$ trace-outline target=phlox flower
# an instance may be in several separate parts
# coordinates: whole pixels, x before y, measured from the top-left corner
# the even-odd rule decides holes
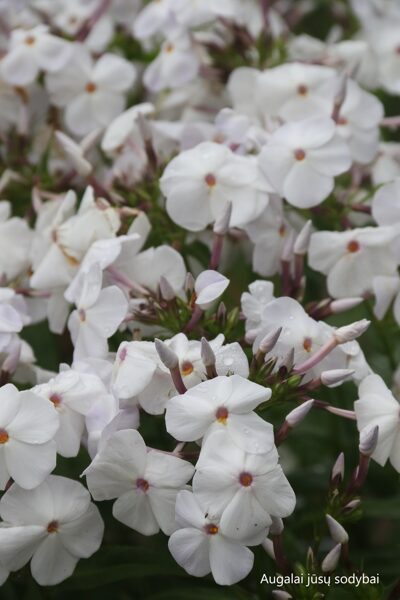
[[[117,498],[113,506],[113,516],[122,523],[144,535],[155,535],[160,529],[169,536],[175,530],[174,515],[175,503],[177,494],[192,476],[194,468],[191,464],[175,456],[153,450],[148,450],[140,434],[135,430],[124,430],[113,433],[99,451],[91,464],[84,472],[90,492],[95,500],[106,500]]]

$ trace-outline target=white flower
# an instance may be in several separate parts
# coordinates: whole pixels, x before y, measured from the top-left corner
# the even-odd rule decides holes
[[[266,70],[259,74],[257,81],[257,102],[261,110],[270,116],[278,116],[287,121],[305,119],[311,117],[326,115],[326,107],[332,111],[333,95],[321,94],[319,90],[323,84],[335,79],[335,71],[328,67],[298,63],[288,63]]]
[[[329,294],[336,298],[361,296],[372,289],[373,278],[379,275],[392,276],[397,273],[397,264],[391,251],[391,244],[396,234],[395,228],[388,227],[368,227],[339,232],[318,231],[312,234],[308,254],[310,267],[327,275],[327,285]]]
[[[123,342],[118,350],[113,370],[113,391],[120,400],[122,406],[130,406],[135,399],[149,414],[162,414],[170,398],[177,393],[171,378],[169,370],[162,364],[156,351],[154,343],[144,341],[140,342]],[[201,341],[187,339],[186,335],[180,333],[165,342],[178,356],[180,372],[185,386],[190,388],[206,379],[205,367],[201,359]],[[235,373],[244,377],[248,376],[249,369],[246,356],[238,343],[223,345],[224,336],[221,334],[209,342],[215,354],[216,360],[216,370],[219,375],[225,375],[229,373]]]
[[[230,281],[227,278],[216,271],[210,270],[205,270],[197,278],[195,282],[196,303],[201,309],[205,310],[212,306],[212,305],[224,292],[229,285]]]
[[[82,279],[81,290],[77,290],[76,303],[77,309],[70,314],[68,325],[74,345],[74,361],[89,356],[102,357],[106,355],[108,348],[106,340],[115,333],[125,317],[128,309],[128,302],[122,291],[117,286],[111,286],[101,289],[102,283],[102,273],[99,265],[96,262]]]
[[[216,582],[221,585],[231,585],[236,583],[247,576],[253,567],[254,557],[251,551],[242,544],[222,534],[219,527],[219,520],[211,515],[206,515],[201,509],[194,495],[188,491],[181,491],[178,495],[176,505],[176,521],[180,528],[171,535],[168,545],[170,551],[175,560],[191,575],[199,577],[205,576],[211,572]]]
[[[11,206],[9,202],[5,201],[0,201],[0,275],[4,275],[8,280],[12,280],[24,272],[28,267],[30,262],[29,256],[33,235],[28,225],[25,220],[18,217],[11,217]],[[15,241],[18,240],[18,245]]]
[[[41,70],[52,73],[63,69],[71,56],[73,47],[70,43],[49,33],[48,27],[43,25],[39,25],[29,30],[15,29],[12,32],[10,42],[9,51],[0,63],[0,69],[2,77],[10,84],[16,86],[25,86],[30,84],[34,81]]]
[[[374,313],[378,319],[382,320],[393,301],[393,315],[397,323],[400,324],[400,278],[398,274],[391,276],[377,276],[373,278],[372,284],[375,300]]]
[[[158,33],[164,32],[168,25],[174,24],[174,16],[172,11],[173,1],[169,0],[155,0],[145,5],[134,21],[132,30],[135,37],[140,40],[144,40],[153,36]]]
[[[287,517],[293,512],[295,505],[295,495],[282,470],[278,464],[279,456],[274,446],[267,454],[248,454],[240,448],[222,431],[217,431],[208,437],[202,448],[193,482],[193,491],[205,513],[219,516],[221,532],[225,535],[247,544],[248,540],[261,541],[267,536],[267,528],[273,523],[271,517]]]
[[[161,190],[167,199],[166,210],[174,222],[191,231],[199,231],[215,221],[225,208],[227,202],[232,202],[232,214],[230,222],[231,227],[241,226],[257,218],[268,203],[267,187],[261,177],[255,160],[251,157],[243,157],[235,155],[227,147],[211,142],[204,142],[192,149],[183,152],[169,163],[160,180]]]
[[[377,158],[372,166],[371,171],[372,181],[375,186],[382,184],[388,183],[400,176],[400,145],[396,142],[387,142],[379,144],[379,153]]]
[[[328,118],[316,117],[288,123],[282,126],[273,133],[269,141],[260,154],[260,165],[267,178],[279,194],[296,207],[307,208],[318,205],[332,192],[334,185],[334,177],[348,170],[351,165],[348,147],[336,132],[335,122]]]
[[[117,499],[113,506],[113,516],[122,523],[145,535],[155,535],[160,529],[169,536],[175,530],[174,511],[177,493],[192,476],[194,469],[191,464],[175,456],[153,450],[148,450],[140,434],[134,430],[124,430],[112,434],[85,472],[89,489],[95,500]]]
[[[72,574],[79,559],[88,557],[98,550],[103,536],[104,525],[97,507],[91,502],[89,493],[80,483],[60,476],[49,476],[40,486],[33,490],[25,490],[15,484],[2,496],[0,503],[0,514],[3,521],[0,530],[0,561],[11,571],[18,571],[31,560],[31,572],[34,579],[41,585],[56,585]]]
[[[46,75],[46,85],[52,102],[59,107],[65,107],[65,117],[66,123],[71,132],[77,135],[84,135],[100,127],[105,127],[123,111],[125,102],[124,95],[132,86],[136,77],[136,70],[130,62],[114,54],[104,54],[94,63],[88,51],[75,43],[75,50],[72,58],[64,69],[58,73]]]
[[[166,423],[167,431],[177,439],[183,441],[195,441],[209,434],[216,429],[223,428],[237,445],[247,451],[256,454],[268,452],[273,444],[272,426],[253,412],[256,407],[270,398],[272,391],[237,375],[229,377],[219,377],[200,383],[183,394],[170,399],[167,405],[166,414]]]
[[[59,417],[48,402],[31,391],[19,392],[15,386],[10,383],[0,388],[0,488],[4,490],[10,477],[20,486],[27,489],[31,489],[39,485],[50,473],[56,466],[56,445],[53,439],[59,426]]]
[[[241,308],[246,320],[246,333],[247,333],[258,328],[262,322],[262,316],[264,307],[274,299],[274,286],[272,282],[261,280],[254,280],[249,286],[249,292],[244,292],[241,297]]]
[[[280,271],[281,265],[282,254],[284,247],[294,230],[289,222],[285,218],[281,199],[276,197],[272,197],[268,206],[258,218],[244,227],[250,239],[254,243],[253,260],[252,262],[254,271],[263,276],[269,277]]]
[[[339,117],[337,123],[337,133],[347,142],[353,161],[363,164],[368,164],[377,156],[380,132],[379,126],[384,114],[383,105],[375,96],[365,91],[354,81],[350,79],[348,79],[346,86],[346,90],[344,102],[340,108]],[[322,89],[323,94],[328,89],[328,85]]]
[[[372,429],[377,426],[379,427],[377,447],[371,457],[384,467],[388,459],[395,469],[400,473],[400,405],[379,375],[373,374],[365,378],[361,383],[359,387],[359,398],[354,404],[357,420],[357,425],[360,432],[366,431]]]
[[[104,385],[96,375],[80,373],[73,370],[68,370],[62,372],[48,382],[32,388],[34,393],[49,400],[53,405],[59,417],[60,426],[54,438],[57,445],[57,452],[63,456],[70,457],[78,455],[85,424],[85,417],[96,402],[106,395],[106,390]]]
[[[147,89],[153,92],[158,92],[167,88],[175,88],[180,87],[194,80],[198,73],[200,66],[200,60],[189,36],[180,34],[172,37],[164,42],[158,55],[154,61],[148,66],[144,73],[143,82]]]

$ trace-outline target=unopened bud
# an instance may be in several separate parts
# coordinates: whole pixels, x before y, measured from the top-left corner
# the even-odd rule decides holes
[[[214,224],[213,230],[215,234],[222,236],[226,234],[229,229],[232,212],[232,202],[227,202],[223,209],[217,218]]]
[[[370,321],[366,319],[362,319],[353,323],[349,325],[345,326],[339,328],[334,331],[334,336],[338,344],[346,343],[354,340],[361,336],[368,328],[370,324]]]
[[[344,454],[345,453],[341,452],[338,457],[332,469],[331,478],[332,482],[340,482],[342,481],[344,477],[345,465],[345,459]]]
[[[158,339],[155,339],[155,347],[161,361],[166,367],[166,368],[170,370],[176,368],[179,364],[179,360],[177,354],[162,341]]]
[[[349,541],[349,537],[347,532],[342,525],[331,516],[332,515],[327,514],[326,519],[330,534],[334,542],[341,544],[345,544]]]
[[[202,361],[205,367],[210,367],[215,366],[216,358],[213,350],[210,344],[206,339],[207,338],[202,337],[201,340],[201,355]]]
[[[284,262],[289,262],[292,260],[293,256],[293,251],[295,239],[295,233],[292,229],[288,235],[282,249],[281,260]]]
[[[293,597],[288,593],[282,590],[273,590],[272,593],[273,598],[277,600],[291,600]]]
[[[275,556],[275,552],[273,543],[271,539],[267,538],[262,542],[262,546],[265,551],[271,559],[275,561],[276,557]]]
[[[225,305],[224,302],[220,302],[218,306],[216,315],[218,320],[219,321],[224,324],[226,320],[227,310]]]
[[[339,385],[347,380],[351,378],[355,371],[351,369],[335,369],[331,370],[322,372],[320,378],[322,384],[329,387]]]
[[[321,565],[322,572],[327,573],[331,572],[335,570],[338,564],[340,557],[342,548],[341,544],[337,544],[326,556],[323,561]]]
[[[259,345],[259,350],[262,354],[266,354],[272,350],[275,346],[277,342],[282,331],[282,327],[278,327],[280,328],[275,329],[267,334],[261,341]]]
[[[286,416],[285,420],[289,425],[292,428],[296,427],[307,415],[314,404],[314,400],[310,399],[294,409]]]
[[[310,241],[312,230],[312,220],[308,220],[301,230],[296,239],[293,248],[296,255],[304,256],[307,253]]]
[[[344,506],[344,509],[347,511],[351,511],[355,509],[361,504],[361,500],[359,499],[356,499],[352,500]]]
[[[354,297],[352,298],[345,298],[332,301],[330,305],[330,312],[333,314],[339,314],[345,312],[354,308],[361,304],[365,299],[361,297]]]
[[[269,535],[273,536],[277,536],[282,534],[284,527],[283,521],[281,518],[272,516],[272,522],[270,526],[269,533]]]
[[[294,363],[294,348],[291,348],[287,353],[283,359],[281,365],[281,367],[285,367],[288,373],[292,370]]]
[[[163,276],[160,277],[159,285],[160,291],[162,298],[168,302],[168,301],[172,301],[176,296],[175,292],[168,280]]]
[[[347,91],[348,74],[345,72],[338,76],[337,89],[334,100],[334,105],[332,114],[332,118],[334,121],[338,121],[341,108],[346,97]]]
[[[186,275],[184,288],[186,292],[192,293],[194,289],[195,281],[194,277],[193,276],[189,271]]]
[[[379,428],[380,427],[376,426],[371,428],[365,428],[361,431],[360,435],[360,439],[359,450],[361,454],[368,457],[372,455],[376,448],[378,440],[379,434]]]

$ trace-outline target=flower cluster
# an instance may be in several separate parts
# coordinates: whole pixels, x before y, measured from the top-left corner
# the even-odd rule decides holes
[[[308,552],[308,573],[328,573],[349,562],[349,536],[342,524],[359,518],[360,495],[371,461],[400,470],[400,415],[397,371],[392,392],[359,341],[373,320],[393,372],[398,358],[386,336],[385,325],[400,326],[400,144],[393,139],[400,117],[385,117],[385,94],[400,95],[400,10],[395,1],[357,0],[331,8],[334,19],[359,23],[350,34],[344,26],[334,26],[326,41],[292,31],[312,14],[313,2],[211,0],[4,0],[0,5],[0,196],[0,367],[0,582],[29,563],[32,576],[41,585],[57,585],[72,574],[79,560],[92,556],[102,545],[104,522],[95,503],[112,499],[112,517],[145,537],[163,532],[172,558],[191,576],[211,575],[218,585],[232,585],[246,578],[253,569],[255,546],[266,552],[281,575],[292,569],[284,549],[284,519],[295,511],[297,490],[291,479],[290,461],[280,447],[309,414],[353,421],[353,447],[359,452],[358,464],[345,487],[343,453],[334,465],[322,529],[323,545]],[[346,381],[354,392],[350,404],[332,393]],[[72,469],[65,478],[58,457],[70,459]],[[275,598],[292,598],[290,584]]]

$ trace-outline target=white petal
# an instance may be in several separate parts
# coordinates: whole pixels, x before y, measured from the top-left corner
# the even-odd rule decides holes
[[[46,530],[41,526],[31,526],[9,527],[0,527],[0,562],[9,570],[18,570],[24,566],[30,559],[40,541],[46,534]]]
[[[113,516],[122,523],[144,535],[153,535],[159,532],[159,525],[152,510],[148,496],[140,490],[132,490],[125,493],[117,499],[113,506]]]
[[[96,506],[91,502],[88,509],[81,517],[60,525],[58,533],[62,545],[74,556],[82,558],[88,558],[99,549],[103,537],[104,527],[104,523]]]
[[[252,568],[254,563],[254,555],[249,549],[242,545],[226,539],[222,536],[217,535],[211,536],[210,545],[210,563],[213,576],[216,582],[221,585],[232,585],[243,579],[248,575]]]
[[[10,474],[17,484],[26,489],[31,489],[41,484],[48,475],[52,472],[56,465],[56,443],[53,441],[38,445],[27,444],[10,438],[5,449],[5,461]]]
[[[182,487],[192,477],[194,470],[193,465],[187,461],[181,459],[177,457],[159,452],[155,450],[150,450],[147,455],[147,460],[144,478],[157,487]]]
[[[49,585],[56,585],[70,576],[73,572],[78,561],[78,559],[70,554],[63,546],[57,533],[53,533],[48,535],[46,539],[42,542],[35,552],[32,559],[31,566],[32,577],[42,586]]]
[[[191,575],[198,577],[202,577],[210,573],[211,569],[209,558],[209,543],[208,536],[203,532],[193,528],[185,528],[177,531],[172,534],[168,542],[169,549],[176,562]]]
[[[258,501],[253,492],[251,487],[247,488],[241,487],[237,492],[223,512],[220,523],[221,532],[225,535],[236,540],[247,540],[253,537],[258,537],[261,531],[265,531],[265,536],[267,533],[267,528],[271,522],[271,518],[265,509]]]
[[[7,430],[10,436],[22,442],[29,444],[42,444],[51,440],[54,436],[59,427],[59,418],[52,404],[47,400],[30,391],[22,391],[20,395],[21,404],[20,409],[15,417],[8,426]]]
[[[273,428],[271,424],[265,421],[255,413],[252,412],[247,414],[230,414],[227,421],[227,432],[236,444],[241,448],[247,452],[257,454],[265,453],[270,451],[274,444]]]

